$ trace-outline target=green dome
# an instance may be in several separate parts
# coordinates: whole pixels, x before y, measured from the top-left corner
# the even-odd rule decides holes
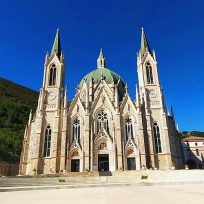
[[[114,81],[114,84],[117,84],[120,79],[120,83],[122,83],[125,87],[125,84],[122,78],[116,73],[106,68],[97,68],[86,75],[84,76],[80,83],[80,87],[81,86],[85,83],[89,83],[92,78],[94,84],[98,83],[101,79],[102,76],[104,80],[105,80],[107,84],[112,84]]]
[[[125,84],[122,78],[116,73],[107,68],[98,68],[85,75],[83,78],[80,83],[80,87],[85,83],[89,84],[92,79],[93,81],[93,83],[96,84],[100,81],[102,77],[106,82],[107,84],[111,84],[113,83],[118,85],[118,91],[121,100],[125,93]]]

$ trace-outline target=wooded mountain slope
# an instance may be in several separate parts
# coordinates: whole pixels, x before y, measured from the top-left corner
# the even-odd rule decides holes
[[[13,163],[18,163],[20,155],[22,148],[22,142],[25,126],[27,124],[30,110],[35,110],[37,106],[38,94],[37,92],[23,86],[14,83],[5,79],[0,78],[0,160],[1,160]]]

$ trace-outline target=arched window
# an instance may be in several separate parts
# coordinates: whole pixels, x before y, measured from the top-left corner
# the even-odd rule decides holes
[[[147,84],[153,84],[154,83],[153,80],[152,66],[151,65],[148,61],[146,64],[146,72],[147,80]]]
[[[109,132],[109,131],[108,117],[107,113],[106,113],[103,111],[102,111],[98,114],[97,121],[97,134],[101,129],[103,130],[104,128],[107,132],[108,134]]]
[[[47,126],[45,133],[44,144],[44,152],[43,156],[45,157],[49,157],[51,152],[51,130],[50,126]]]
[[[52,64],[51,69],[50,67],[49,81],[49,86],[54,86],[56,83],[56,68],[55,64]]]
[[[125,121],[125,127],[126,141],[130,138],[134,139],[132,138],[134,138],[133,131],[133,127],[132,120],[129,116]]]
[[[80,143],[80,120],[79,119],[75,119],[73,122],[73,130],[72,137],[73,135],[72,139],[73,137],[73,142],[75,140],[79,141],[77,142]]]
[[[156,122],[155,124],[154,122],[153,126],[154,140],[155,149],[156,153],[162,153],[161,143],[160,132],[159,127]]]

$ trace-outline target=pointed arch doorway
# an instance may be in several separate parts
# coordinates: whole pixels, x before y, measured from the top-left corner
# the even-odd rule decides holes
[[[115,153],[113,149],[112,142],[108,140],[107,141],[107,137],[106,139],[101,140],[96,143],[94,148],[93,157],[94,158],[93,162],[94,168],[95,170],[100,172],[107,171],[115,171]]]
[[[106,142],[105,141],[101,143],[98,147],[98,170],[99,172],[104,171],[109,171],[109,151],[108,151]]]
[[[95,119],[96,117],[95,124],[95,132],[96,134],[94,138],[93,151],[93,169],[100,172],[101,171],[115,171],[116,167],[115,150],[113,133],[114,135],[112,124],[112,114],[110,110],[108,109],[100,108],[95,114]]]
[[[109,171],[109,154],[98,154],[98,169],[99,173],[101,171]]]

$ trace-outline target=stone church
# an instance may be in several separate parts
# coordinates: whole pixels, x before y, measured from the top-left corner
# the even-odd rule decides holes
[[[70,101],[68,101],[68,91],[65,85],[65,58],[61,48],[59,29],[57,31],[51,53],[46,53],[44,68],[44,74],[42,87],[40,91],[37,108],[34,114],[30,113],[28,124],[25,129],[20,165],[19,174],[23,175],[42,174],[65,172],[102,171],[133,170],[137,170],[149,168],[158,169],[168,169],[173,166],[177,169],[182,168],[182,157],[180,141],[176,127],[173,112],[168,113],[159,79],[155,52],[151,50],[143,29],[141,35],[141,46],[137,56],[138,85],[136,85],[136,99],[131,99],[126,82],[116,73],[107,66],[105,57],[101,48],[97,62],[97,67],[84,76],[77,87],[75,97]],[[77,70],[71,74],[77,73]]]

